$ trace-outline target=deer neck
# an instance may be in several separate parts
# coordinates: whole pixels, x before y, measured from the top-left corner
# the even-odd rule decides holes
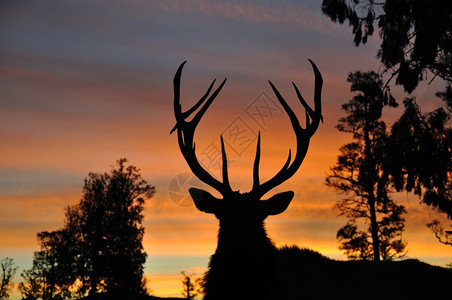
[[[240,255],[246,255],[250,253],[255,254],[264,253],[269,251],[273,251],[275,247],[272,242],[268,237],[264,225],[264,221],[254,222],[239,222],[224,221],[220,220],[220,226],[218,238],[218,244],[216,254],[226,255],[227,256],[231,255],[235,256]]]
[[[251,224],[241,224],[224,222],[220,221],[220,225],[217,250],[211,258],[209,265],[209,269],[205,276],[206,283],[204,289],[205,295],[204,299],[215,300],[233,299],[230,294],[231,288],[231,278],[238,284],[233,289],[241,295],[241,299],[278,299],[275,286],[279,283],[276,261],[278,252],[272,242],[268,237],[265,230],[263,221]]]

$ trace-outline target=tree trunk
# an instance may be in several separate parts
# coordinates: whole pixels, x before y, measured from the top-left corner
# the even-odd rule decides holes
[[[373,251],[374,261],[380,261],[380,243],[378,233],[378,227],[376,213],[375,204],[375,200],[373,194],[368,195],[371,199],[368,200],[368,202],[370,210],[370,221],[371,231],[372,241]]]
[[[376,163],[372,155],[370,133],[368,119],[369,108],[367,104],[365,107],[365,115],[366,115],[364,127],[364,156],[365,158],[363,163],[361,166],[360,173],[364,174],[361,179],[364,181],[368,195],[368,201],[370,213],[370,221],[372,241],[374,261],[380,261],[380,245],[378,233],[378,228],[375,205],[374,184],[377,184],[373,175],[376,169]]]

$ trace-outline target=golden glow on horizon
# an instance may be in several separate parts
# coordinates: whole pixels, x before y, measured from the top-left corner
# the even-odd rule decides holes
[[[170,274],[172,275],[164,274],[146,274],[148,281],[147,287],[151,289],[151,295],[157,295],[160,297],[180,297],[182,290],[182,276],[179,272],[179,274]],[[190,272],[186,273],[190,275]]]

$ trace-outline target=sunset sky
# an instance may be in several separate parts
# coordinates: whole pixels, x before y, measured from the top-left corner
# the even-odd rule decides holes
[[[24,1],[2,0],[0,7],[0,258],[12,257],[20,268],[14,280],[20,281],[20,271],[31,266],[33,251],[39,250],[35,233],[63,227],[65,206],[78,202],[82,194],[83,179],[91,172],[106,172],[123,156],[140,169],[143,177],[156,187],[157,195],[146,202],[144,247],[148,255],[145,271],[154,294],[161,296],[180,296],[182,270],[200,275],[205,271],[209,257],[215,250],[218,225],[215,217],[197,211],[187,194],[187,187],[197,184],[179,151],[176,135],[168,134],[174,125],[172,79],[179,65],[188,59],[182,75],[181,98],[183,110],[189,108],[202,96],[213,78],[220,82],[227,76],[227,83],[200,123],[195,135],[197,154],[213,175],[219,176],[217,165],[220,134],[224,134],[230,163],[231,184],[235,190],[247,191],[251,188],[253,162],[257,132],[262,134],[261,179],[273,177],[285,162],[289,148],[295,149],[295,138],[288,120],[275,98],[267,81],[271,79],[302,120],[304,113],[291,86],[291,80],[297,84],[305,98],[312,103],[314,76],[308,57],[316,63],[324,78],[323,111],[324,120],[312,140],[308,154],[297,174],[267,195],[293,189],[295,196],[287,212],[267,219],[268,234],[277,245],[292,244],[312,248],[332,258],[346,259],[337,247],[336,232],[346,222],[331,208],[339,196],[324,184],[329,167],[335,164],[339,146],[351,141],[352,136],[335,130],[338,119],[344,115],[340,105],[352,98],[346,78],[350,71],[382,70],[376,56],[379,43],[378,34],[359,49],[353,46],[350,27],[334,24],[321,13],[321,1],[210,1],[156,0]],[[419,199],[412,194],[400,193],[393,198],[407,207],[405,238],[408,242],[408,257],[443,266],[452,260],[451,247],[440,244],[425,225],[434,218],[446,219],[433,210],[419,204]],[[443,86],[435,81],[429,85],[423,83],[414,93],[424,112],[440,107],[441,101],[433,95]],[[400,113],[401,109],[386,109],[383,114],[390,125]],[[405,96],[399,87],[392,87],[399,104]],[[240,136],[230,135],[236,128],[244,134]],[[263,115],[255,115],[258,107]]]

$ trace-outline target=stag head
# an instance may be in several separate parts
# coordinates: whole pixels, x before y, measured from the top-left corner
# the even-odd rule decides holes
[[[226,78],[210,96],[210,93],[216,80],[212,82],[206,92],[194,106],[183,113],[180,102],[180,82],[182,70],[186,61],[181,64],[174,77],[174,108],[176,123],[171,133],[177,129],[178,142],[181,151],[192,172],[202,181],[216,190],[222,195],[224,199],[219,199],[213,196],[208,192],[194,187],[189,190],[190,194],[194,201],[196,207],[202,212],[214,214],[220,221],[241,220],[247,220],[252,222],[256,220],[263,221],[267,216],[280,214],[286,210],[294,195],[293,191],[288,191],[276,194],[266,200],[260,200],[265,194],[294,175],[301,165],[308,149],[310,139],[316,131],[322,118],[321,111],[321,91],[323,82],[321,74],[315,64],[310,60],[315,76],[314,101],[314,111],[305,101],[296,85],[292,82],[295,91],[305,111],[306,123],[304,129],[300,124],[297,117],[273,84],[269,81],[270,86],[290,119],[296,138],[296,150],[293,161],[290,148],[287,160],[279,172],[266,182],[260,183],[259,176],[260,148],[260,132],[258,136],[256,154],[253,169],[253,185],[251,191],[244,193],[232,190],[229,182],[227,157],[222,136],[220,136],[222,159],[222,181],[218,180],[205,170],[199,162],[195,154],[194,132],[202,117],[225,84]],[[203,105],[190,121],[186,120],[204,103]]]

